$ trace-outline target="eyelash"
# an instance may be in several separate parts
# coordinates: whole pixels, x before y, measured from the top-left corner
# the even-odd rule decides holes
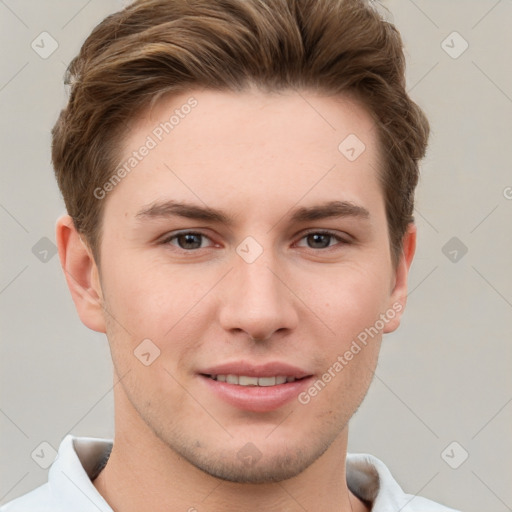
[[[161,245],[174,245],[178,249],[185,252],[194,252],[204,248],[205,247],[201,247],[193,249],[185,249],[171,243],[173,240],[177,240],[179,237],[189,235],[195,235],[211,240],[206,234],[196,231],[180,231],[182,232],[175,233],[167,237],[161,241]],[[304,239],[311,235],[318,235],[327,236],[335,239],[340,245],[349,245],[351,242],[332,232],[324,230],[311,230],[311,231],[304,233],[299,240],[299,241]],[[310,249],[316,251],[316,250],[325,251],[330,249],[338,244],[330,245],[324,248],[315,248],[307,247]]]

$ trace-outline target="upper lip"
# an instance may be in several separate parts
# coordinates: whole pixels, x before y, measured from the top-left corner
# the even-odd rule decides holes
[[[262,364],[254,364],[244,361],[225,363],[200,370],[199,373],[206,375],[233,375],[255,377],[266,377],[279,376],[294,377],[298,379],[312,375],[301,368],[284,363],[275,361]]]

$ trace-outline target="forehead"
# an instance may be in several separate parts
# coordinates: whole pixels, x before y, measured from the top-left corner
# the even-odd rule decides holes
[[[343,199],[365,201],[364,197],[378,192],[379,156],[375,124],[364,108],[353,99],[343,96],[329,97],[306,91],[285,91],[278,93],[265,93],[253,90],[241,92],[223,92],[207,90],[195,90],[188,93],[163,97],[135,119],[124,141],[119,167],[125,170],[123,178],[110,194],[125,203],[124,207],[130,210],[169,195],[178,200],[199,200],[204,203],[229,203],[234,207],[247,208],[251,206],[264,208],[277,199],[280,203],[296,202],[307,195],[308,200],[323,199],[326,193],[344,195]]]

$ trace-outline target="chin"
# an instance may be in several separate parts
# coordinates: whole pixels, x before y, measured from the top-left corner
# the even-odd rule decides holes
[[[270,458],[262,456],[261,459],[255,459],[249,462],[237,460],[238,458],[230,462],[226,460],[222,461],[217,460],[211,461],[206,460],[191,462],[199,469],[213,477],[226,481],[234,483],[255,484],[262,484],[280,482],[294,477],[303,472],[315,460],[307,460],[302,453],[293,455],[285,455],[275,456]]]
[[[172,447],[177,452],[191,464],[208,475],[228,482],[249,484],[262,484],[280,482],[295,477],[304,471],[320,457],[328,449],[330,442],[323,445],[309,447],[309,449],[288,447],[285,451],[281,444],[280,453],[266,453],[264,448],[260,451],[253,443],[249,442],[239,449],[231,451],[227,449],[220,452],[216,449],[211,450],[203,449],[199,450],[195,447]]]

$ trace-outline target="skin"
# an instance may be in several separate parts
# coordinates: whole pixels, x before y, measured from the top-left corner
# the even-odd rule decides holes
[[[249,90],[239,94],[200,90],[162,99],[135,120],[125,140],[123,158],[142,145],[153,129],[192,95],[199,103],[105,198],[99,269],[67,215],[58,220],[57,235],[60,258],[80,318],[87,327],[107,334],[114,364],[115,440],[111,458],[93,484],[117,512],[145,510],[252,511],[364,511],[368,507],[347,489],[345,470],[348,423],[368,390],[377,361],[382,334],[398,328],[401,311],[306,405],[294,399],[270,413],[239,410],[214,395],[197,372],[204,367],[239,360],[253,362],[282,361],[299,367],[318,378],[351,346],[352,341],[390,308],[405,307],[408,271],[415,251],[416,231],[412,223],[404,238],[402,255],[396,268],[392,266],[383,195],[376,175],[381,161],[375,126],[367,111],[347,97],[326,97],[307,91],[272,94]],[[156,203],[171,200],[220,210],[230,223],[186,218],[179,215],[157,217],[136,215]],[[291,219],[297,208],[317,206],[343,200],[367,210],[368,217],[350,215],[295,221]],[[356,134],[367,149],[352,163],[337,148],[348,134]],[[133,353],[143,339],[150,339],[161,352],[150,366],[145,366]],[[263,252],[253,263],[247,263],[235,250],[248,235],[257,241]],[[248,464],[236,454],[251,442],[261,455],[255,464]],[[184,237],[168,239],[181,229],[202,233],[187,246]],[[327,230],[334,236],[307,237],[310,233]]]

